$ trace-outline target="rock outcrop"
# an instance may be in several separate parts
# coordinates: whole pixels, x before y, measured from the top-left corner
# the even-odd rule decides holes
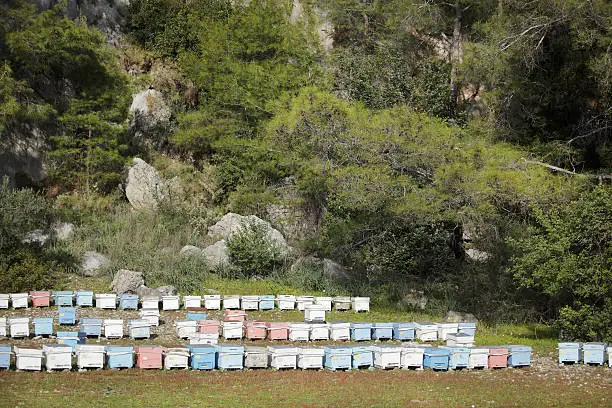
[[[160,203],[168,198],[168,190],[166,185],[156,169],[151,166],[143,160],[139,158],[133,158],[134,165],[129,169],[125,193],[128,200],[134,209],[141,210],[147,210],[152,211],[157,209]]]
[[[86,251],[83,257],[82,264],[82,273],[86,276],[97,276],[102,270],[110,265],[110,260],[106,257],[98,252],[92,251]]]
[[[120,269],[115,275],[113,280],[110,286],[110,290],[114,293],[119,294],[132,292],[136,292],[138,288],[144,285],[144,280],[142,272],[133,271],[125,269]]]

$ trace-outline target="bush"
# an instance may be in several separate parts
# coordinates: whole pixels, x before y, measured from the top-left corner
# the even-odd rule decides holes
[[[58,280],[61,270],[61,265],[57,262],[46,258],[45,254],[41,250],[25,246],[11,249],[10,254],[5,253],[0,258],[0,288],[6,292],[22,292],[39,289],[57,288],[56,283]]]

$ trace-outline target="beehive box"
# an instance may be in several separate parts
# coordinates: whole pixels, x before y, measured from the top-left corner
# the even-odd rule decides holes
[[[243,369],[243,364],[244,348],[243,346],[227,344],[218,344],[216,347],[217,352],[216,355],[216,364],[218,368],[223,370],[228,369]]]
[[[267,326],[265,322],[261,321],[250,321],[244,323],[244,337],[250,340],[262,340],[266,338],[267,332]]]
[[[267,334],[269,340],[288,340],[289,336],[289,328],[288,323],[270,322],[266,323],[268,333]]]
[[[106,319],[103,321],[104,329],[104,336],[108,339],[114,338],[117,339],[122,338],[124,333],[123,330],[124,321],[120,319]]]
[[[9,318],[8,321],[9,329],[11,337],[14,338],[29,337],[30,332],[29,328],[29,324],[30,320],[27,316],[23,318]]]
[[[139,300],[138,295],[134,294],[121,294],[119,298],[119,305],[120,309],[125,310],[137,310],[138,308]]]
[[[608,357],[608,361],[609,367],[612,367],[612,346],[608,346],[607,349]]]
[[[146,295],[148,296],[143,296],[141,300],[141,307],[142,309],[151,310],[158,310],[159,308],[159,301],[160,301],[158,296],[150,295]]]
[[[220,325],[219,321],[215,320],[200,320],[196,322],[196,332],[199,333],[219,334],[219,329]]]
[[[190,345],[189,348],[191,355],[191,367],[196,370],[213,370],[216,366],[216,348],[212,345]]]
[[[128,368],[132,368],[134,364],[133,359],[134,349],[130,346],[106,346],[106,361],[108,368],[115,369]]]
[[[489,348],[487,347],[474,347],[469,349],[470,351],[468,369],[484,369],[488,368]]]
[[[425,342],[430,341],[436,341],[438,332],[437,331],[437,324],[430,322],[419,322],[415,324],[415,334],[418,339]]]
[[[50,292],[48,291],[31,291],[30,290],[29,295],[32,301],[32,306],[35,307],[49,307],[50,305]]]
[[[352,302],[350,297],[337,297],[333,298],[334,309],[338,311],[341,311],[350,310]]]
[[[43,351],[39,348],[24,346],[15,346],[14,349],[16,368],[17,370],[40,371],[42,367]]]
[[[330,339],[330,334],[329,325],[325,323],[310,323],[310,330],[309,337],[311,341],[325,341]]]
[[[234,321],[229,321],[223,322],[223,337],[226,339],[241,339],[243,334],[243,323]]]
[[[332,340],[337,341],[346,341],[350,340],[350,324],[347,322],[329,322],[330,332],[330,336]]]
[[[162,369],[162,359],[163,351],[162,347],[158,346],[137,346],[133,348],[136,355],[136,367],[142,369]]]
[[[72,291],[53,291],[52,295],[54,300],[54,304],[57,306],[69,306],[67,307],[73,306],[74,292]]]
[[[592,342],[588,342],[583,344],[583,360],[584,364],[603,365],[605,361],[606,343]]]
[[[226,309],[224,312],[224,321],[229,322],[243,322],[246,320],[247,316],[247,312],[243,310],[236,310]]]
[[[35,336],[39,336],[52,335],[53,333],[53,318],[33,318],[34,328],[34,332]]]
[[[84,333],[80,332],[72,332],[74,331],[67,332],[59,331],[56,333],[57,339],[57,344],[63,344],[70,345],[74,351],[77,344],[86,344],[86,337]]]
[[[221,295],[204,295],[203,300],[204,298],[204,307],[209,310],[220,310],[221,308]]]
[[[458,333],[458,323],[438,323],[437,326],[437,336],[439,340],[445,341],[448,339],[448,335],[453,334],[453,335]]]
[[[352,309],[356,312],[369,312],[370,308],[370,298],[368,297],[353,297],[351,300],[352,305]]]
[[[558,356],[560,364],[572,364],[579,363],[582,359],[582,344],[575,342],[562,342],[558,344]]]
[[[0,337],[6,337],[8,333],[7,327],[7,318],[5,317],[0,317]]]
[[[201,308],[202,304],[202,297],[200,296],[186,295],[184,296],[183,297],[183,305],[186,310],[190,308]]]
[[[318,305],[323,306],[325,311],[331,311],[332,309],[332,297],[321,296],[319,297],[315,297],[314,302],[315,305]]]
[[[11,365],[11,346],[9,345],[4,345],[0,344],[0,369],[9,369]]]
[[[297,363],[298,348],[291,346],[267,346],[269,362],[270,367],[277,369],[296,369]]]
[[[144,309],[145,308],[141,309],[139,314],[141,320],[147,320],[150,324],[151,326],[155,326],[155,327],[159,326],[159,321],[160,313],[158,309],[154,308],[150,308]]]
[[[301,311],[305,311],[306,304],[307,305],[313,305],[314,303],[314,296],[297,296],[296,299],[296,305],[297,309]]]
[[[428,347],[415,343],[402,343],[401,358],[401,367],[405,369],[411,369],[422,370],[423,368],[424,350]]]
[[[238,295],[224,295],[223,298],[223,308],[226,309],[240,309],[240,296]]]
[[[463,323],[459,323],[458,326],[458,332],[459,334],[463,334],[471,336],[475,336],[476,328],[476,323],[470,322],[465,322]]]
[[[448,334],[446,342],[446,346],[457,347],[474,347],[474,336],[466,334],[462,334],[456,333],[458,334]]]
[[[372,338],[375,340],[391,340],[393,337],[393,323],[388,323],[390,322],[384,323],[377,322],[372,324]]]
[[[9,294],[0,294],[0,309],[8,309],[9,307],[9,302],[10,298]]]
[[[449,369],[453,370],[465,368],[468,368],[469,366],[470,348],[460,347],[440,346],[440,349],[447,349],[449,353],[449,359],[448,363]]]
[[[293,295],[278,295],[276,301],[277,301],[278,309],[281,310],[293,310],[295,309],[296,297]]]
[[[259,310],[273,310],[275,306],[275,299],[274,295],[262,295],[260,296],[259,297],[259,301],[258,306]]]
[[[150,329],[151,325],[149,320],[142,319],[138,320],[128,320],[128,330],[129,336],[133,339],[141,339],[146,338],[146,339],[150,338]]]
[[[352,368],[356,369],[363,368],[368,368],[374,366],[374,352],[372,346],[355,346],[351,348],[352,352]]]
[[[175,325],[177,336],[180,338],[189,338],[191,335],[196,333],[197,327],[197,322],[194,320],[185,320],[183,321],[175,321]]]
[[[94,296],[93,291],[83,290],[77,290],[79,291],[75,291],[75,295],[76,305],[80,307],[93,307],[93,300]]]
[[[254,346],[245,346],[244,351],[244,367],[249,368],[268,368],[268,355],[266,347]]]
[[[297,363],[297,367],[304,369],[321,369],[323,368],[325,352],[322,348],[298,348]]]
[[[29,305],[28,300],[28,293],[12,293],[10,295],[12,306],[14,309],[23,308],[28,308]]]
[[[245,310],[258,310],[259,308],[259,296],[253,295],[243,295],[245,296],[241,296],[241,301],[242,309]]]
[[[74,325],[76,322],[76,307],[58,307],[58,321],[60,325]]]
[[[116,309],[117,299],[117,295],[115,294],[96,294],[95,296],[96,304],[96,308],[103,309]]]
[[[101,369],[104,367],[105,353],[105,346],[101,345],[97,345],[77,344],[75,351],[77,359],[77,365],[79,369],[83,369],[92,368]]]
[[[352,367],[352,348],[343,346],[326,346],[322,349],[324,349],[325,355],[324,360],[324,364],[325,368],[335,371],[335,370],[342,369],[350,370]]]
[[[288,323],[289,333],[289,341],[308,341],[310,336],[310,325],[307,323]]]
[[[218,344],[219,333],[193,333],[189,338],[189,345],[214,345]]]
[[[415,336],[415,324],[411,322],[399,322],[397,323],[393,323],[393,339],[401,341],[410,341],[414,340]]]
[[[206,320],[208,315],[206,309],[201,307],[189,307],[188,309],[187,307],[186,319],[189,320],[199,321],[202,320]]]
[[[354,341],[367,341],[371,340],[372,336],[372,323],[350,323],[351,339]]]
[[[88,336],[92,336],[99,337],[102,335],[102,330],[103,320],[99,318],[80,318],[80,331],[85,333],[87,337]]]
[[[441,348],[427,348],[424,350],[423,363],[423,367],[428,367],[434,370],[448,370],[449,360],[449,350]]]
[[[399,368],[401,365],[401,353],[402,349],[400,346],[390,345],[377,345],[373,346],[374,356],[374,367],[382,369],[388,369]]]
[[[494,346],[489,346],[489,355],[488,364],[489,368],[507,368],[508,353],[508,349],[504,347]]]
[[[181,347],[177,346],[164,349],[164,365],[165,369],[171,369],[175,368],[186,369],[189,367],[189,359],[190,353],[189,349],[185,347]]]
[[[181,309],[180,308],[180,295],[164,295],[166,296],[162,296],[162,309],[168,311],[172,311]]]
[[[531,356],[532,348],[528,346],[518,345],[512,345],[508,347],[508,367],[518,367],[527,366],[531,365]]]
[[[326,318],[325,305],[307,304],[304,307],[304,318],[305,322],[325,322]]]

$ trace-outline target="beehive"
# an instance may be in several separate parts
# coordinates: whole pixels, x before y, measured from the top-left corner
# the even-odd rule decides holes
[[[489,368],[507,368],[508,353],[508,349],[504,347],[492,346],[489,349],[489,355],[488,364]]]
[[[424,350],[428,347],[415,343],[409,343],[411,342],[402,344],[401,357],[401,362],[400,366],[405,369],[411,369],[422,370],[423,368]]]
[[[244,335],[247,339],[252,340],[262,340],[266,338],[267,332],[267,326],[265,322],[261,321],[250,321],[244,323]]]
[[[195,333],[190,335],[189,340],[189,345],[213,345],[218,344],[219,333]]]
[[[370,298],[368,297],[353,297],[351,300],[352,305],[352,309],[356,312],[369,312],[370,308]]]
[[[323,322],[326,320],[326,316],[325,305],[307,304],[304,307],[304,318],[305,322]]]
[[[216,366],[216,347],[210,345],[206,345],[190,345],[189,348],[191,355],[191,367],[196,370],[213,370]]]
[[[23,346],[15,346],[14,351],[16,363],[16,369],[21,370],[40,371],[42,367],[43,351],[39,348]]]
[[[448,334],[446,342],[446,346],[459,347],[474,347],[474,336],[466,334],[462,334],[456,333],[458,334]]]
[[[304,369],[323,369],[325,351],[321,348],[298,348],[297,363],[297,367]]]
[[[346,341],[350,340],[350,324],[347,322],[329,322],[330,330],[330,336],[332,340],[337,341]]]
[[[245,346],[244,351],[244,367],[249,368],[268,368],[268,355],[266,347],[254,346]]]
[[[411,322],[399,322],[397,323],[393,323],[393,339],[401,341],[410,341],[414,340],[415,334],[415,324]]]
[[[310,325],[307,323],[288,323],[289,331],[289,341],[308,341],[310,334]]]
[[[53,291],[52,295],[54,299],[54,304],[57,306],[73,306],[73,301],[74,295],[73,291]]]
[[[607,349],[608,357],[608,361],[609,367],[612,367],[612,346],[608,346]]]
[[[159,308],[159,297],[154,295],[146,295],[148,296],[143,296],[141,299],[141,307],[142,309],[151,310],[158,310]]]
[[[459,334],[463,334],[471,336],[475,336],[476,328],[476,323],[470,322],[465,322],[463,323],[459,323],[458,326],[458,332]]]
[[[246,320],[247,316],[247,312],[243,310],[230,310],[226,309],[224,312],[224,321],[229,322],[243,322]]]
[[[401,353],[402,349],[400,346],[390,345],[377,345],[372,347],[374,354],[374,367],[382,369],[388,369],[399,368],[401,365]]]
[[[274,308],[275,303],[275,299],[274,295],[263,295],[259,297],[259,310],[273,310]]]
[[[29,337],[30,332],[29,329],[29,323],[30,319],[27,317],[23,318],[8,318],[8,322],[10,334],[12,338]]]
[[[28,308],[28,293],[12,293],[10,295],[12,306],[14,309],[23,308]]]
[[[508,347],[508,367],[518,367],[527,366],[531,365],[531,356],[532,348],[528,346],[518,345],[512,345]]]
[[[74,325],[76,322],[76,308],[74,307],[58,307],[58,321],[60,325]]]
[[[102,330],[103,320],[99,318],[80,318],[80,331],[85,333],[87,337],[88,336],[94,336],[98,337],[102,335]]]
[[[103,309],[116,309],[117,298],[117,294],[96,294],[95,296],[96,304],[96,308]]]
[[[158,346],[137,346],[133,348],[136,355],[136,367],[142,369],[162,369],[162,359],[163,351],[162,347]]]
[[[297,296],[296,299],[296,306],[298,310],[303,311],[305,310],[306,305],[310,305],[314,304],[314,296]]]
[[[32,306],[35,307],[49,307],[50,305],[50,292],[48,291],[31,291],[30,290],[29,295],[32,301]]]
[[[269,322],[266,324],[268,332],[267,336],[269,340],[288,340],[289,336],[289,327],[287,323]]]
[[[333,299],[334,309],[338,311],[341,311],[350,310],[351,306],[351,298],[349,297],[336,297],[334,298]]]
[[[372,338],[375,340],[391,340],[393,337],[393,323],[383,323],[377,322],[372,324]]]
[[[156,308],[144,308],[139,311],[140,318],[141,320],[145,320],[149,322],[151,326],[155,326],[155,327],[159,326],[159,321],[160,313],[158,309]]]
[[[278,295],[276,301],[277,301],[278,309],[281,310],[293,310],[295,309],[296,297],[293,295]]]
[[[223,298],[223,308],[226,309],[240,309],[240,296],[238,295],[224,295]]]
[[[177,336],[180,338],[189,338],[191,335],[196,333],[197,327],[197,322],[194,320],[185,320],[183,321],[175,321],[175,325]]]
[[[363,368],[368,368],[374,366],[374,354],[372,346],[355,346],[351,348],[352,352],[352,368],[356,369]]]
[[[68,370],[72,369],[72,355],[73,351],[71,346],[63,344],[45,344],[42,348],[44,356],[45,366],[47,371],[56,370]]]
[[[202,297],[200,296],[192,296],[187,295],[183,296],[183,305],[186,310],[190,308],[200,308],[202,305]]]
[[[331,311],[332,309],[332,297],[321,296],[319,297],[315,297],[314,302],[315,305],[319,305],[323,306],[325,311]]]
[[[199,321],[208,319],[207,318],[207,311],[205,308],[199,307],[189,307],[188,309],[187,307],[186,319],[189,320]]]
[[[465,368],[468,368],[469,365],[470,349],[465,347],[460,347],[440,346],[440,349],[447,349],[449,353],[449,359],[448,363],[449,369],[453,370]]]
[[[53,335],[53,318],[33,318],[34,328],[34,332],[35,336]]]
[[[97,345],[77,344],[76,346],[75,353],[77,357],[77,365],[79,369],[93,368],[100,369],[104,368],[105,352],[105,346]]]
[[[447,341],[448,335],[453,334],[453,335],[458,333],[458,323],[438,323],[437,326],[437,338],[443,341]]]
[[[220,325],[219,321],[215,320],[200,320],[196,322],[196,332],[199,333],[219,334],[219,329]]]
[[[583,343],[583,360],[584,364],[603,365],[605,361],[606,343],[591,342]]]
[[[226,339],[241,339],[243,334],[243,323],[238,321],[224,321],[223,324],[223,337]]]
[[[216,364],[219,369],[243,369],[244,346],[225,344],[218,344],[216,347],[217,352],[216,355]]]
[[[180,308],[180,296],[178,295],[164,295],[166,296],[162,296],[162,309],[167,311],[174,310],[179,310]]]
[[[120,319],[105,319],[103,322],[104,332],[104,336],[108,339],[114,338],[118,339],[123,337],[123,329],[124,321]]]
[[[119,298],[119,305],[120,309],[125,310],[137,310],[138,308],[139,300],[138,295],[134,294],[121,294]]]
[[[436,341],[438,332],[437,331],[437,326],[435,323],[427,322],[419,322],[415,324],[415,334],[418,339],[425,342],[430,341]]]
[[[221,295],[204,295],[204,307],[209,310],[220,310],[221,308]]]
[[[86,337],[84,333],[80,332],[62,332],[58,331],[56,334],[57,338],[57,344],[63,344],[70,345],[74,351],[77,344],[86,344]]]
[[[81,290],[77,290],[79,291],[75,291],[75,295],[76,305],[80,307],[92,307],[93,305],[93,298],[94,296],[93,291]]]
[[[259,308],[259,296],[253,295],[243,295],[245,296],[241,296],[241,301],[242,309],[245,310],[258,310]]]
[[[149,320],[141,319],[139,320],[128,320],[128,333],[131,338],[136,339],[150,338],[150,329],[151,325]]]
[[[7,324],[7,318],[5,317],[0,317],[0,337],[5,337],[8,335]]]
[[[106,346],[106,358],[107,366],[112,369],[132,368],[134,364],[133,359],[134,349],[130,346]]]
[[[474,347],[469,349],[470,351],[468,368],[471,369],[479,369],[477,368],[485,369],[488,367],[489,349],[488,347]]]
[[[579,363],[582,359],[582,344],[573,342],[562,342],[558,344],[558,355],[560,364],[572,364]]]
[[[449,350],[441,348],[427,348],[424,350],[423,361],[423,366],[428,367],[434,370],[448,370],[449,360]]]
[[[316,341],[329,340],[330,336],[329,325],[325,323],[310,323],[310,331],[309,336],[311,341]]]
[[[9,345],[4,345],[0,344],[0,369],[9,369],[11,365],[11,346]]]
[[[9,302],[10,298],[9,294],[0,294],[0,309],[8,309],[9,307]]]
[[[171,369],[175,368],[186,369],[189,367],[189,360],[190,352],[188,348],[178,346],[180,347],[172,347],[164,349],[164,365],[165,369]]]
[[[298,348],[291,346],[268,346],[267,349],[268,350],[269,362],[270,367],[277,369],[296,369],[297,363]]]
[[[351,339],[354,341],[367,341],[371,340],[372,336],[372,323],[350,323]]]
[[[335,370],[342,369],[350,370],[352,367],[352,348],[343,346],[326,346],[322,349],[324,349],[325,355],[324,360],[324,364],[325,368],[335,371]]]

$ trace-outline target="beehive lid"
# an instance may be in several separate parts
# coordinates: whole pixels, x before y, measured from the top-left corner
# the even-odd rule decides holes
[[[323,305],[317,304],[308,304],[304,306],[306,310],[323,311],[327,310],[325,309],[327,308]]]
[[[51,323],[53,322],[53,318],[40,317],[38,318],[34,318],[33,320],[35,324],[42,323],[40,324]]]
[[[325,350],[321,348],[302,348],[298,349],[298,354],[300,354],[304,356],[324,356],[325,352]]]
[[[452,329],[457,328],[459,327],[458,323],[453,323],[444,322],[440,323],[437,323],[437,326],[443,328],[448,328]]]
[[[81,332],[75,332],[71,331],[69,332],[57,331],[56,336],[59,340],[59,338],[66,339],[75,339],[77,340],[82,337],[85,337],[85,333]]]
[[[142,297],[141,300],[146,301],[159,301],[159,296],[153,295],[146,295]]]
[[[205,295],[202,297],[206,300],[219,300],[221,299],[221,295]]]
[[[9,294],[0,294],[0,299],[3,300],[8,300],[10,298]]]
[[[337,321],[333,322],[329,322],[330,328],[335,329],[341,329],[350,328],[350,323],[342,321]]]
[[[441,345],[443,346],[439,346],[439,348],[449,350],[449,353],[469,353],[471,348],[454,346],[449,346]]]
[[[161,346],[157,346],[153,345],[155,346],[135,346],[133,350],[137,353],[161,353],[163,349],[162,348]]]
[[[353,301],[364,302],[369,302],[370,300],[370,298],[368,297],[353,297],[352,299]]]
[[[96,294],[95,296],[96,298],[105,299],[116,299],[117,295],[115,294]]]
[[[14,346],[14,350],[15,354],[26,356],[37,357],[42,357],[43,355],[43,349],[32,346]]]
[[[26,317],[22,318],[9,318],[8,320],[9,324],[18,324],[29,323],[30,319],[29,317]]]
[[[198,354],[205,353],[215,353],[216,351],[216,347],[212,345],[204,344],[200,344],[202,345],[191,345],[187,346],[192,352],[193,353],[200,353]]]
[[[596,342],[587,342],[583,344],[583,349],[596,350],[605,350],[605,349],[607,345],[606,343]],[[511,347],[513,346],[508,346]]]
[[[224,294],[223,299],[240,299],[240,295],[225,295]]]
[[[75,293],[72,291],[53,291],[53,296],[71,296]]]
[[[414,329],[415,327],[415,323],[413,322],[395,322],[397,323],[393,323],[394,328],[401,328],[410,329],[410,328]]]
[[[195,320],[185,320],[183,321],[176,321],[175,324],[176,327],[196,327],[197,323]]]
[[[425,354],[429,356],[448,356],[450,353],[448,349],[440,348],[433,348],[429,347],[431,348],[426,348],[424,351]]]
[[[372,327],[376,329],[379,328],[386,328],[388,329],[393,328],[393,323],[387,322],[386,323],[380,322],[377,322],[373,323]]]
[[[509,345],[507,347],[510,352],[527,352],[527,351],[531,352],[532,350],[533,349],[529,346],[521,345]],[[601,343],[604,344],[606,343]]]
[[[9,345],[0,345],[0,352],[6,353],[11,351],[11,346]],[[68,347],[70,347],[69,345]]]
[[[231,322],[223,322],[223,327],[234,328],[242,327],[243,326],[243,322],[233,322],[229,321]]]
[[[104,353],[105,351],[105,346],[103,345],[94,345],[80,344],[76,344],[75,349],[76,353]]]
[[[230,353],[244,353],[244,346],[223,343],[221,344],[216,345],[216,347],[219,352]]]
[[[296,296],[292,295],[278,295],[277,298],[279,300],[290,301],[294,301],[296,300]]]
[[[259,300],[259,296],[257,295],[245,295],[241,296],[242,300],[254,301],[258,301]]]
[[[447,339],[454,339],[458,342],[469,342],[474,341],[474,336],[472,335],[457,333],[452,333],[447,335]]]
[[[315,297],[314,296],[306,295],[300,295],[296,297],[297,302],[298,301],[314,301]]]
[[[462,323],[458,323],[458,327],[461,328],[476,328],[476,323],[474,322],[464,322]]]
[[[202,298],[201,296],[197,295],[184,295],[183,298],[185,300],[201,300]]]
[[[45,344],[41,347],[45,353],[51,353],[49,354],[58,353],[72,353],[72,346],[64,344]]]
[[[9,297],[14,298],[19,298],[28,297],[28,293],[13,293],[9,295],[11,296]]]
[[[75,291],[76,296],[77,295],[84,296],[93,296],[93,291],[85,290],[79,290]]]
[[[103,320],[104,319],[98,318],[81,318],[80,321],[80,323],[92,325],[101,325]]]
[[[29,294],[31,296],[36,296],[45,297],[50,296],[50,292],[48,291],[30,291]]]
[[[115,353],[132,353],[135,349],[131,346],[106,346],[106,351],[108,354]]]
[[[418,328],[428,328],[437,327],[437,324],[432,322],[416,322],[415,325]]]
[[[558,344],[558,348],[564,348],[575,349],[579,349],[582,345],[581,343],[577,342],[561,342],[559,343]]]
[[[475,347],[469,348],[471,354],[489,354],[489,348],[484,346],[479,346]]]
[[[261,295],[260,298],[260,300],[272,300],[276,297],[273,295]]]
[[[131,327],[150,327],[151,323],[147,320],[130,320],[127,324]]]
[[[352,348],[352,352],[353,354],[357,354],[367,352],[372,352],[373,350],[373,346],[355,346],[353,347]]]
[[[146,316],[155,316],[159,317],[160,315],[160,313],[158,309],[141,309],[140,313],[141,317]]]
[[[216,320],[200,320],[196,321],[197,325],[204,326],[219,326],[220,324],[220,322]]]
[[[374,351],[380,352],[383,353],[388,353],[401,352],[401,346],[392,345],[384,344],[379,344],[381,345],[377,345],[373,346]]]
[[[267,326],[266,322],[260,321],[250,321],[245,324],[249,327],[258,327],[263,328],[267,327]]]
[[[360,323],[352,323],[350,324],[351,328],[360,329],[367,329],[372,327],[372,323],[358,322]]]
[[[329,345],[323,347],[324,350],[332,354],[352,354],[352,348],[350,347],[338,345]]]
[[[293,346],[284,346],[281,345],[277,346],[268,346],[267,348],[268,352],[273,353],[271,354],[290,355],[297,355],[298,351],[298,348]]]
[[[268,328],[275,329],[287,329],[289,326],[289,324],[285,322],[267,322],[266,324]]]
[[[263,346],[245,346],[244,349],[245,354],[267,354],[267,348]]]
[[[288,326],[291,329],[306,329],[306,330],[310,328],[310,324],[306,323],[292,322],[293,323],[289,323]]]
[[[104,325],[123,325],[123,322],[125,321],[118,319],[105,319],[104,321]]]
[[[349,297],[334,297],[333,300],[334,302],[339,303],[349,303],[351,302],[351,298]]]

